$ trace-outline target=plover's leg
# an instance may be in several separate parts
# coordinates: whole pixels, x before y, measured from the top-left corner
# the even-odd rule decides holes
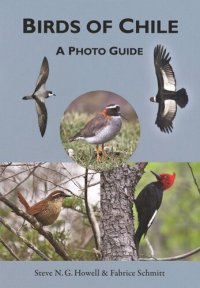
[[[97,161],[100,161],[99,148],[98,144],[97,146],[96,144],[96,151],[97,157]]]
[[[104,144],[102,144],[102,160],[105,160],[106,158],[106,154],[104,148]]]

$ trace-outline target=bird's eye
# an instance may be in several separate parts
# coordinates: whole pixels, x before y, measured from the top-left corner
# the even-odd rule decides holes
[[[166,174],[165,176],[164,174],[163,179],[167,180],[168,178]]]

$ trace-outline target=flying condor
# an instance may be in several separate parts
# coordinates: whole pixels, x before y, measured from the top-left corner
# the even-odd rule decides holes
[[[182,108],[186,106],[188,102],[188,96],[186,90],[183,88],[177,91],[176,90],[176,79],[171,65],[170,64],[171,57],[169,57],[169,53],[166,53],[166,49],[161,45],[157,45],[154,50],[154,62],[155,68],[158,84],[158,92],[155,98],[151,96],[150,101],[158,103],[158,111],[156,120],[155,124],[159,127],[161,131],[167,133],[172,132],[173,126],[173,121],[176,115],[177,109],[177,105]]]

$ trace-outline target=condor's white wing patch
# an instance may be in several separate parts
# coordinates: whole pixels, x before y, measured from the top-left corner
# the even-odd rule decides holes
[[[157,77],[158,81],[158,88],[164,90],[162,89],[169,91],[176,91],[176,81],[173,69],[170,63],[171,58],[164,47],[160,45],[157,45],[154,50],[154,61],[156,72]]]
[[[176,83],[173,70],[172,69],[170,65],[168,64],[165,65],[165,66],[161,68],[162,75],[164,84],[164,89],[170,91],[176,91]]]
[[[177,108],[176,102],[177,101],[173,100],[168,99],[170,100],[165,100],[164,103],[164,110],[162,114],[162,118],[163,117],[167,120],[172,121],[174,118],[176,114]]]

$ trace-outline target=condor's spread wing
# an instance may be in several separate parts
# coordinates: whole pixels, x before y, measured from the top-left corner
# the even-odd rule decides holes
[[[174,100],[169,99],[159,104],[159,106],[156,121],[157,122],[155,122],[162,132],[168,132],[166,133],[172,132],[173,127],[173,123],[172,122],[176,115],[177,107],[176,101]]]
[[[169,63],[171,59],[171,57],[169,57],[169,53],[166,53],[166,49],[164,49],[164,47],[160,45],[157,45],[154,50],[154,62],[157,78],[158,84],[158,88],[159,92],[161,90],[176,91],[176,81],[174,73],[172,68],[170,64]]]

